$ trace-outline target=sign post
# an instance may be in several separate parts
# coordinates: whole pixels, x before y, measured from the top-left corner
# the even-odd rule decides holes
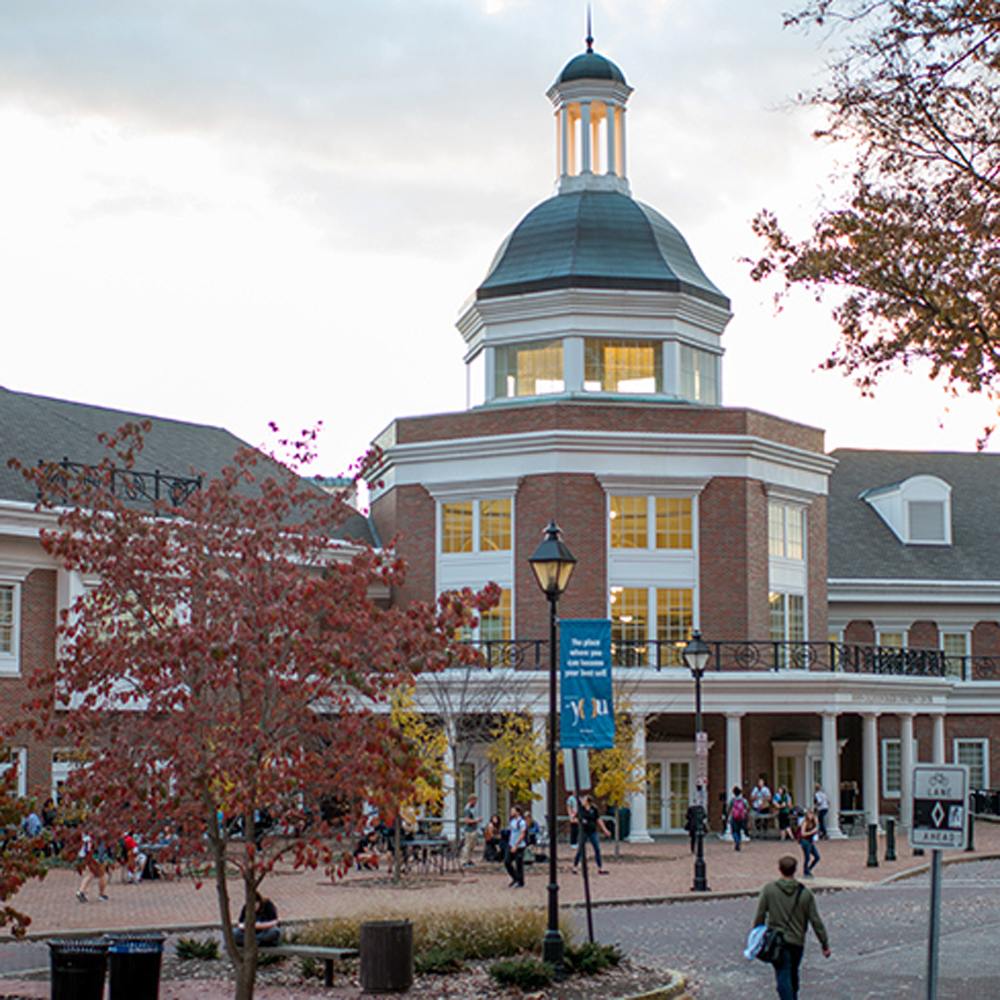
[[[913,808],[913,821],[909,839],[912,847],[928,847],[932,848],[930,919],[928,950],[927,1000],[936,1000],[937,994],[941,896],[941,849],[963,850],[967,842],[968,767],[964,765],[914,765],[912,773]]]

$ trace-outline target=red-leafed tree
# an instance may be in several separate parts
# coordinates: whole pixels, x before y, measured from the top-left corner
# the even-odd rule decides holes
[[[12,767],[0,776],[0,826],[3,842],[0,846],[0,927],[10,924],[12,934],[16,937],[23,937],[32,918],[8,902],[29,878],[43,878],[47,870],[41,861],[43,841],[41,837],[28,837],[21,832],[20,825],[25,813],[25,801],[16,795],[17,769]]]
[[[50,737],[77,747],[85,764],[73,773],[64,793],[85,808],[88,827],[97,839],[115,842],[124,830],[151,830],[176,823],[183,852],[201,858],[214,875],[225,945],[236,972],[236,1000],[251,1000],[257,959],[252,917],[261,882],[282,858],[299,866],[337,866],[339,835],[349,834],[361,802],[394,803],[406,796],[420,766],[404,735],[393,728],[386,703],[395,688],[412,683],[415,675],[475,655],[451,639],[472,618],[478,599],[470,593],[444,596],[436,606],[387,607],[380,599],[402,576],[401,563],[369,548],[330,541],[351,510],[296,473],[310,457],[312,435],[290,444],[282,461],[247,448],[178,507],[130,500],[129,475],[137,472],[145,426],[127,425],[105,441],[109,453],[101,465],[76,474],[56,465],[21,469],[39,488],[43,505],[58,511],[58,526],[41,537],[45,549],[89,584],[60,625],[61,652],[55,670],[34,676],[36,724]],[[227,870],[235,871],[247,918],[247,946],[236,948]]]

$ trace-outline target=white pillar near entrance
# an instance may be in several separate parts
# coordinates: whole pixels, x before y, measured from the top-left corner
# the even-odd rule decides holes
[[[536,820],[544,830],[547,826],[547,779],[532,783],[533,800],[530,806],[532,818]],[[533,727],[536,743],[542,746],[547,746],[547,715],[536,715],[532,717]],[[557,815],[562,811],[557,807]]]
[[[456,777],[452,769],[453,756],[451,739],[446,727],[446,741],[442,756],[443,770],[442,786],[443,790],[443,808],[442,815],[444,826],[443,835],[449,837],[455,836],[460,839],[457,824],[457,818],[459,811],[457,797]]]
[[[863,804],[867,824],[880,824],[879,811],[879,758],[878,735],[878,713],[865,711],[862,715],[863,738],[862,755],[863,785]]]
[[[944,713],[936,713],[932,715],[932,763],[937,764],[946,764],[945,717]]]
[[[638,764],[637,769],[641,781],[640,790],[631,793],[629,801],[631,828],[628,840],[632,843],[650,843],[652,839],[648,832],[647,821],[647,802],[645,777],[646,769],[646,747],[647,737],[646,728],[647,716],[636,712],[633,716],[633,747]]]
[[[839,820],[840,796],[840,771],[839,748],[837,736],[837,712],[822,712],[822,777],[823,789],[827,794],[830,804],[826,819],[827,834],[830,839],[841,839],[845,836],[840,829]]]
[[[727,804],[732,794],[732,789],[736,786],[742,787],[743,783],[742,764],[742,719],[744,713],[736,712],[727,712],[725,716],[726,720],[726,780],[725,795]],[[725,840],[731,840],[731,834],[727,824],[724,828],[721,837]]]
[[[904,830],[909,831],[912,825],[912,779],[913,767],[915,763],[914,744],[914,712],[899,713],[901,754],[900,825]]]

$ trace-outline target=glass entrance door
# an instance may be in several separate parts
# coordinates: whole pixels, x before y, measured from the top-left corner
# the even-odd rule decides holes
[[[684,828],[687,810],[690,803],[690,765],[688,761],[669,761],[670,796],[669,809],[669,824],[671,832],[676,832]]]

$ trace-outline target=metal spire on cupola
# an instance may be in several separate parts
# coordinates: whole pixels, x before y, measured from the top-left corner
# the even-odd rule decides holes
[[[626,195],[630,193],[626,173],[625,114],[627,101],[631,91],[620,69],[611,60],[593,51],[592,6],[587,3],[586,50],[568,63],[547,95],[555,106],[557,119],[558,194],[570,193],[584,189],[614,191]]]

